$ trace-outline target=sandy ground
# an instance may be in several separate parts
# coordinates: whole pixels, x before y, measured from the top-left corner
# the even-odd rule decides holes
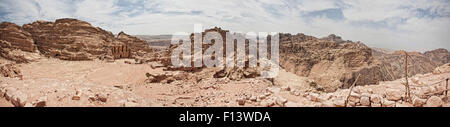
[[[236,98],[243,96],[249,96],[256,93],[263,94],[269,83],[254,79],[248,79],[240,81],[230,81],[226,79],[210,80],[212,81],[204,80],[198,84],[186,84],[182,82],[168,84],[156,83],[147,84],[143,82],[146,80],[145,72],[158,73],[163,72],[161,68],[152,69],[150,64],[127,64],[123,61],[134,61],[128,59],[118,60],[114,62],[110,63],[102,61],[65,61],[54,59],[41,59],[40,61],[27,64],[21,64],[20,66],[23,76],[23,80],[14,79],[2,77],[0,81],[4,84],[12,85],[17,88],[28,96],[27,100],[31,103],[43,96],[48,97],[47,106],[123,106],[123,103],[131,98],[139,102],[140,106],[228,106],[237,105]],[[100,93],[109,94],[107,103],[98,103],[88,100],[90,96],[95,96]],[[81,100],[71,100],[72,96],[76,95],[77,91],[82,91]],[[12,106],[8,101],[1,99],[0,106]],[[256,106],[257,104],[248,103],[242,106]]]

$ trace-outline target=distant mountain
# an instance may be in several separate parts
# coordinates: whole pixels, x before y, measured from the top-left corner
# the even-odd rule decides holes
[[[137,37],[143,40],[147,41],[148,44],[153,47],[157,48],[159,47],[164,48],[170,46],[171,39],[172,35],[134,35]]]
[[[447,63],[449,63],[450,59],[450,53],[445,49],[435,49],[437,50],[428,51],[423,53],[417,52],[407,52],[408,56],[408,75],[411,76],[418,74],[423,74],[432,72],[435,68]],[[404,77],[405,69],[404,70],[405,64],[404,65],[405,55],[404,51],[390,51],[378,48],[372,48],[372,52],[373,56],[380,61],[385,69],[389,70],[390,74],[396,79],[399,78]]]

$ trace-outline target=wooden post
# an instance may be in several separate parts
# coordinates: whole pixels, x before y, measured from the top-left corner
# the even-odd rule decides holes
[[[445,96],[447,97],[448,88],[448,84],[449,78],[447,78],[446,81],[446,87]]]
[[[405,52],[405,77],[406,83],[405,85],[406,91],[405,95],[407,103],[408,102],[410,102],[410,94],[408,80],[408,55],[406,51]]]
[[[350,97],[352,90],[359,78],[361,74],[359,74],[354,82],[350,88],[350,90],[345,102],[345,107],[347,107],[349,97]]]

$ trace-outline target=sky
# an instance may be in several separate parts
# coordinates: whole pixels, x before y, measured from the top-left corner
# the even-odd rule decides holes
[[[202,24],[204,28],[210,28],[216,26],[235,32],[263,32],[302,33],[318,37],[323,37],[333,34],[340,36],[345,40],[359,41],[371,47],[383,48],[396,50],[403,49],[411,51],[425,51],[440,48],[450,49],[450,0],[0,0],[0,22],[7,21],[21,25],[40,20],[53,21],[60,18],[74,18],[83,20],[116,34],[121,31],[134,35],[149,35],[172,34],[176,32],[194,32],[194,24]]]

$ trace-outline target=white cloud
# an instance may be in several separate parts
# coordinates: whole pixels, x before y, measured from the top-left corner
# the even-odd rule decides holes
[[[446,0],[298,0],[226,0],[140,0],[46,0],[0,0],[0,21],[8,21],[20,24],[29,23],[36,20],[52,20],[69,17],[84,20],[115,33],[122,31],[132,34],[169,34],[181,31],[192,32],[194,24],[199,23],[206,27],[212,27],[217,26],[234,31],[257,31],[270,32],[274,31],[296,33],[300,32],[320,37],[333,33],[341,36],[345,39],[360,41],[370,46],[385,48],[417,50],[421,51],[439,48],[445,48],[450,49],[449,41],[450,23],[450,1]],[[342,17],[342,20],[329,19],[331,17]]]
[[[305,1],[301,1],[299,5],[297,6],[300,11],[307,11],[305,12],[317,11],[321,10],[334,8],[338,8],[338,7],[335,0],[313,0],[307,1],[307,0]]]

